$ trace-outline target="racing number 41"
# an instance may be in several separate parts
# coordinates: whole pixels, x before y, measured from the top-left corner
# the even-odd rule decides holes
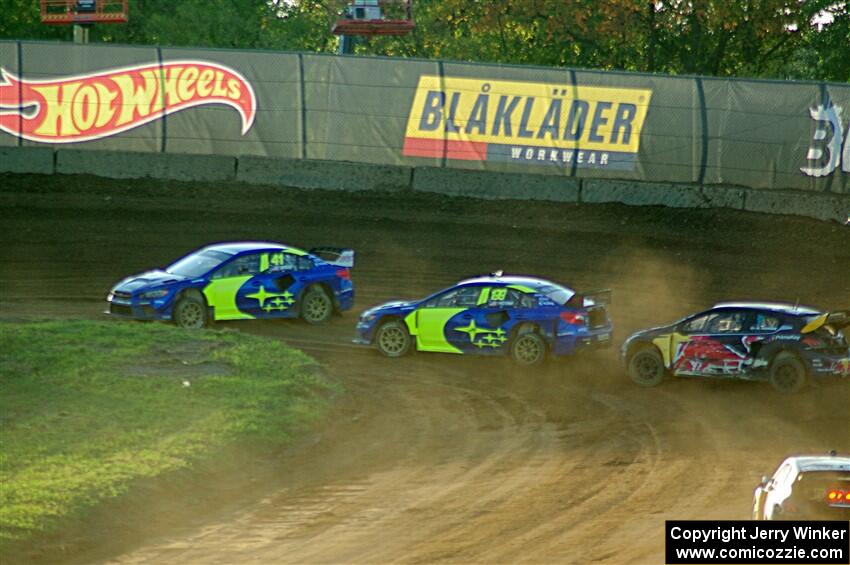
[[[848,129],[846,138],[841,119],[842,107],[831,104],[821,105],[809,110],[812,119],[818,123],[813,138],[812,145],[808,148],[807,159],[818,164],[799,168],[802,172],[808,176],[821,177],[826,176],[834,172],[841,164],[843,172],[850,172],[850,126]],[[832,131],[832,137],[828,138],[830,126]],[[842,152],[842,139],[843,141],[843,155]],[[827,156],[824,160],[824,151]]]

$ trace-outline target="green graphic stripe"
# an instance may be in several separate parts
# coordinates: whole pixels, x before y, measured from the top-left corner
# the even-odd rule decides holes
[[[444,328],[449,319],[459,313],[464,312],[467,308],[423,308],[408,315],[405,320],[411,335],[418,335],[417,344],[417,350],[457,353],[462,353],[462,351],[448,342],[445,337]]]
[[[236,304],[236,295],[240,287],[252,277],[250,276],[233,277],[213,280],[204,288],[203,293],[209,305],[214,308],[214,320],[250,319],[254,317],[238,310]]]

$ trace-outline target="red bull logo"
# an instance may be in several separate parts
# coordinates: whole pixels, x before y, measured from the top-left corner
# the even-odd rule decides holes
[[[245,134],[253,124],[257,106],[254,91],[245,78],[233,69],[215,63],[195,61],[173,61],[162,64],[139,65],[49,80],[27,80],[0,69],[0,130],[27,140],[45,143],[70,143],[100,139],[124,132],[185,109],[208,104],[224,104],[236,110],[241,118],[241,135]]]

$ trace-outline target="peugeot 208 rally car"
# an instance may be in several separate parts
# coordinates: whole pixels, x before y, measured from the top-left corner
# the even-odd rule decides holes
[[[689,316],[671,325],[636,332],[625,341],[621,350],[622,358],[633,381],[644,386],[656,386],[669,374],[685,377],[704,377],[767,380],[780,392],[794,392],[800,390],[810,377],[829,375],[850,376],[850,350],[842,331],[850,322],[847,312],[824,313],[812,308],[788,304],[748,302],[716,304],[712,309]]]
[[[605,306],[611,291],[580,294],[569,288],[541,279],[525,276],[506,276],[496,273],[490,276],[468,279],[420,300],[388,302],[366,310],[360,317],[355,343],[374,346],[386,356],[397,357],[406,354],[413,345],[419,351],[483,355],[510,355],[519,365],[534,365],[542,362],[547,355],[568,355],[580,350],[609,346],[613,329]]]
[[[310,323],[326,322],[335,311],[340,312],[350,309],[353,305],[354,289],[349,270],[353,265],[354,253],[351,249],[319,248],[307,252],[278,243],[256,242],[237,242],[210,245],[187,255],[167,267],[128,277],[116,284],[108,294],[108,314],[139,320],[170,320],[182,327],[199,328],[213,321],[226,320],[300,317]]]

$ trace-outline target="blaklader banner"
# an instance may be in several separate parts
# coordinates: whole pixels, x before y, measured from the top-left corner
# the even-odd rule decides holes
[[[349,161],[388,165],[429,166],[590,178],[612,178],[681,183],[734,185],[760,189],[790,189],[849,194],[850,186],[850,84],[744,80],[382,58],[231,50],[176,49],[0,41],[0,146],[71,146],[84,149],[257,156]]]

